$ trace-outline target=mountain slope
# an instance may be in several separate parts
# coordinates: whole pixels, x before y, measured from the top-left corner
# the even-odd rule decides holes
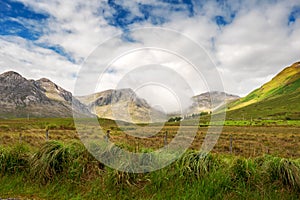
[[[189,109],[189,113],[193,114],[203,112],[208,112],[213,110],[221,106],[225,103],[227,104],[227,103],[231,102],[240,98],[240,97],[235,95],[224,93],[226,92],[211,91],[213,92],[208,92],[192,97],[193,104]],[[216,105],[212,105],[212,100],[214,100],[214,104]]]
[[[31,117],[72,117],[73,111],[76,113],[81,113],[87,116],[92,116],[85,105],[74,99],[74,103],[72,108],[72,101],[73,97],[71,93],[63,89],[49,80],[44,78],[36,81],[34,80],[28,80],[17,73],[12,71],[4,73],[0,75],[0,118],[21,117],[27,117],[28,115]]]
[[[298,119],[300,114],[300,62],[297,62],[292,65],[284,69],[271,80],[259,88],[255,90],[245,97],[238,100],[232,103],[227,106],[227,115],[234,118],[237,116],[245,116],[257,118],[261,117],[274,118],[293,118]]]
[[[141,123],[166,121],[165,114],[159,111],[152,108],[145,100],[138,97],[132,89],[121,89],[117,90],[108,90],[101,92],[85,96],[77,97],[80,101],[84,103],[90,108],[92,112],[96,114],[102,118],[107,118],[117,120],[121,120],[136,123]]]

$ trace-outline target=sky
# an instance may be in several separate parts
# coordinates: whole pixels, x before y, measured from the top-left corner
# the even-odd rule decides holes
[[[273,77],[284,68],[300,60],[300,4],[298,0],[277,1],[273,0],[259,1],[218,0],[214,1],[176,0],[137,0],[133,1],[119,0],[111,0],[107,1],[95,0],[86,1],[78,0],[0,0],[0,73],[10,70],[16,71],[25,77],[31,79],[48,78],[69,91],[73,92],[78,78],[83,68],[91,69],[85,75],[93,74],[96,67],[106,69],[98,83],[96,91],[121,87],[120,82],[131,73],[140,77],[145,76],[146,70],[150,77],[158,77],[157,73],[152,73],[150,69],[160,67],[164,69],[168,68],[178,75],[190,85],[192,93],[197,94],[208,90],[206,82],[214,82],[215,77],[207,72],[202,72],[202,78],[195,74],[192,67],[179,56],[183,55],[191,58],[199,56],[208,62],[194,63],[202,66],[201,70],[209,70],[215,68],[222,81],[224,91],[233,94],[244,96]],[[156,105],[153,92],[159,90],[157,85],[150,89],[149,85],[138,91],[140,95]],[[159,39],[148,31],[137,32],[133,31],[145,27],[161,28]],[[172,102],[176,103],[171,90],[165,91],[162,86],[160,90],[165,94],[165,104]],[[115,54],[120,49],[129,49],[135,50],[122,56]],[[145,49],[146,45],[154,47],[161,45],[166,51],[154,49]],[[196,46],[187,44],[186,37],[203,49],[198,51]],[[102,66],[107,58],[111,58],[110,67]],[[164,80],[168,70],[158,70]],[[144,74],[138,70],[139,66],[146,67],[148,64],[150,68],[144,68]],[[102,54],[95,53],[100,46]],[[177,49],[182,54],[171,53]],[[137,87],[138,80],[132,85],[127,85]],[[91,61],[97,57],[97,63]],[[171,34],[177,32],[177,37]],[[107,45],[107,41],[114,41]]]

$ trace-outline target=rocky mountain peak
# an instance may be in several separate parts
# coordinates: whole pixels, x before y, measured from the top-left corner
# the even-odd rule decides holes
[[[3,73],[0,75],[2,77],[22,77],[19,73],[12,71],[8,71]]]
[[[71,93],[65,90],[54,83],[48,79],[44,78],[37,81],[33,80],[28,80],[16,72],[9,71],[2,74],[0,74],[0,117],[7,117],[11,116],[16,117],[23,117],[29,115],[39,117],[68,117],[72,116],[72,111],[80,114],[82,113],[87,116],[91,116],[91,113],[89,112],[87,107],[74,98],[74,101]]]
[[[54,84],[52,81],[46,78],[42,78],[36,81],[41,82],[53,83]]]
[[[9,71],[7,72],[6,72],[2,74],[0,74],[0,78],[3,79],[4,79],[8,82],[12,82],[11,81],[15,82],[16,80],[21,81],[27,80],[18,73],[13,71]]]

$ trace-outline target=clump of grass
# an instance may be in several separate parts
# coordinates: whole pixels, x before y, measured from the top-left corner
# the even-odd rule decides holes
[[[216,157],[211,154],[204,154],[200,152],[191,151],[187,151],[176,163],[177,167],[180,177],[200,179],[210,172],[212,172],[218,169],[221,165],[221,161]]]
[[[269,180],[272,182],[278,182],[285,186],[286,186],[292,189],[299,190],[300,188],[300,169],[299,164],[298,164],[294,161],[288,159],[276,157],[268,156],[266,156],[266,160],[264,164],[265,169],[266,171],[269,175]]]
[[[45,143],[32,157],[30,164],[31,166],[30,175],[44,184],[48,182],[53,180],[58,177],[62,177],[67,178],[73,182],[77,182],[84,178],[85,180],[90,179],[95,176],[99,174],[101,170],[103,170],[104,166],[92,156],[80,142],[76,141],[68,142],[68,144],[65,144],[59,141],[52,140]]]
[[[14,146],[11,148],[5,147],[0,147],[0,174],[10,173],[10,174],[18,172],[25,171],[29,168],[29,160],[30,156],[29,155],[29,147],[25,144],[19,144]]]
[[[46,183],[49,181],[54,179],[56,175],[61,174],[66,170],[70,164],[71,160],[71,152],[69,146],[65,145],[61,142],[55,141],[48,141],[42,146],[38,152],[34,154],[31,160],[31,175],[37,179],[39,179],[42,183]]]
[[[114,169],[107,168],[107,171],[106,176],[107,174],[106,181],[108,182],[106,182],[108,186],[113,188],[116,187],[121,187],[121,188],[127,185],[127,186],[131,186],[139,184],[138,183],[141,179],[138,178],[142,176],[142,174],[138,174],[133,172],[121,171]]]
[[[256,166],[252,159],[240,158],[238,158],[234,160],[232,165],[230,168],[231,175],[232,179],[234,182],[239,181],[244,182],[249,184],[253,181],[254,181],[257,175]]]
[[[94,158],[82,144],[74,141],[69,147],[70,149],[72,162],[69,168],[68,175],[69,173],[69,178],[74,181],[80,181],[81,179],[88,180],[89,180],[99,175],[103,172],[104,168],[104,165]]]

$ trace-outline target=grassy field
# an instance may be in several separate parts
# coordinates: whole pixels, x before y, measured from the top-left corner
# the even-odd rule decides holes
[[[80,141],[72,119],[10,119],[12,120],[0,120],[0,198],[41,199],[300,199],[300,193],[300,134],[300,126],[299,121],[287,120],[259,120],[255,121],[239,120],[230,120],[226,121],[218,142],[210,154],[203,156],[199,150],[208,130],[208,123],[201,121],[195,139],[190,148],[180,159],[165,168],[153,172],[141,174],[134,174],[117,171],[105,166],[96,160],[85,148]],[[168,143],[175,136],[178,129],[178,123],[168,123],[156,134],[149,138],[143,139],[129,136],[136,131],[136,127],[129,124],[123,127],[118,127],[112,120],[99,119],[102,129],[111,131],[111,139],[115,144],[132,152],[151,151],[160,148],[164,145],[165,132],[168,131]],[[146,135],[152,131],[151,126],[143,125],[143,131]],[[187,125],[181,129],[187,132],[191,130],[191,126]],[[46,130],[49,130],[49,139],[47,142],[45,136]],[[230,141],[232,141],[232,151],[230,151]]]
[[[299,145],[300,139],[300,121],[292,120],[273,120],[241,121],[226,121],[222,133],[219,138],[218,142],[214,148],[212,153],[230,154],[248,157],[260,156],[266,153],[278,156],[296,158],[300,157],[300,149]],[[0,144],[5,146],[15,144],[22,142],[27,143],[34,147],[38,147],[45,142],[45,133],[49,128],[49,139],[58,140],[66,142],[70,140],[79,140],[79,136],[77,133],[72,119],[15,119],[13,120],[4,120],[0,121]],[[154,150],[162,147],[164,143],[165,132],[168,131],[168,143],[173,139],[178,130],[178,123],[167,123],[157,134],[145,139],[132,136],[136,131],[137,127],[132,125],[121,127],[117,126],[114,121],[105,119],[100,119],[100,124],[104,131],[111,130],[111,139],[114,143],[126,148],[130,151],[141,151],[145,149],[150,149]],[[193,150],[200,150],[202,144],[208,129],[207,124],[201,123],[193,142],[190,148]],[[145,126],[142,130],[145,135],[153,134],[153,126]],[[193,126],[185,126],[181,128],[184,133],[193,130]],[[232,140],[232,150],[230,153],[230,140]]]

